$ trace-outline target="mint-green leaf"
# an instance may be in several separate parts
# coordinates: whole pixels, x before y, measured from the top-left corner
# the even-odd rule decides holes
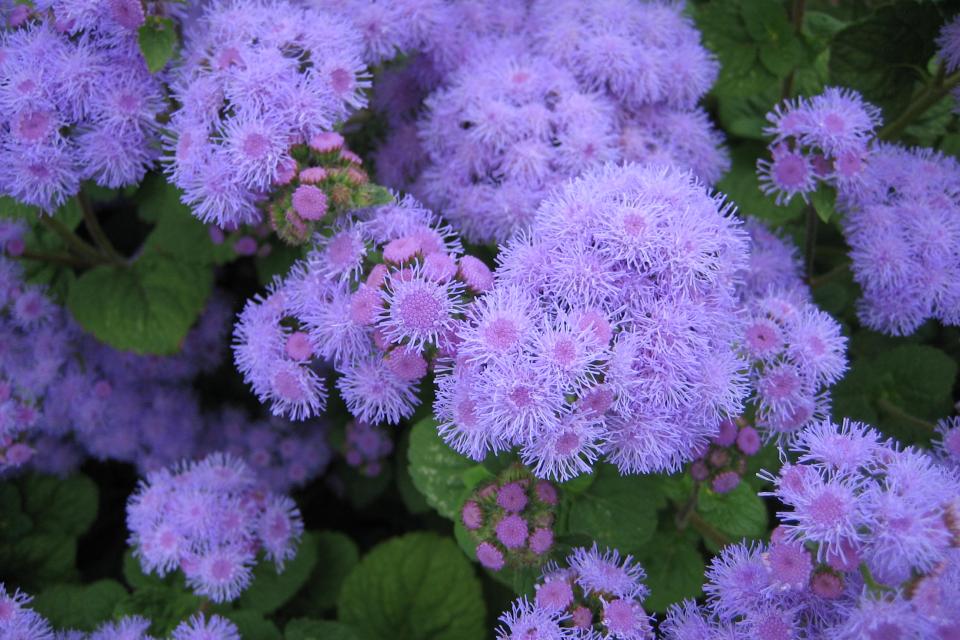
[[[414,425],[411,431],[409,453],[408,451],[409,468],[414,485],[424,496],[429,504],[442,515],[451,519],[456,519],[465,487],[462,474],[477,464],[447,447],[438,434],[435,422],[428,417]]]
[[[603,464],[596,471],[596,478],[585,492],[570,497],[569,532],[588,534],[600,545],[618,549],[624,553],[633,553],[642,548],[654,533],[657,526],[657,509],[664,504],[665,498],[656,479],[651,476],[622,476],[613,465]]]
[[[34,598],[31,607],[50,621],[54,627],[84,631],[91,631],[103,622],[110,619],[117,603],[127,596],[127,592],[120,583],[112,580],[100,580],[87,585],[57,585],[43,591]]]
[[[381,543],[365,556],[344,583],[338,602],[339,620],[353,626],[363,640],[480,640],[487,637],[484,606],[480,584],[471,565],[452,540],[428,533],[413,533]]]
[[[317,562],[318,553],[317,549],[318,541],[310,532],[304,534],[297,551],[297,555],[286,563],[279,574],[273,562],[263,559],[254,567],[252,584],[241,596],[237,603],[239,608],[270,614],[292,598],[307,581]]]
[[[151,73],[154,73],[165,67],[174,55],[178,44],[178,37],[173,19],[154,16],[149,16],[145,24],[138,29],[138,41],[140,49]]]
[[[178,350],[182,341],[202,310],[212,287],[212,270],[207,266],[180,260],[173,256],[153,251],[145,254],[130,267],[99,266],[84,273],[71,288],[67,302],[68,307],[82,327],[102,341],[119,350],[153,354],[171,354]]]

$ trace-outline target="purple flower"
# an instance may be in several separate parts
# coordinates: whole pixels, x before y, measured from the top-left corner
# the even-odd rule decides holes
[[[207,620],[203,614],[196,614],[188,620],[181,623],[174,629],[171,636],[172,640],[240,640],[241,636],[235,624],[225,618],[214,614]]]

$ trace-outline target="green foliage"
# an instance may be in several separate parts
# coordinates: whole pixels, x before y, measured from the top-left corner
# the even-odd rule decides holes
[[[175,255],[154,251],[146,254],[129,266],[102,265],[85,272],[71,288],[66,304],[78,322],[100,340],[120,350],[139,353],[172,354],[178,350],[183,339],[202,310],[212,287],[212,273],[209,268],[179,260]]]
[[[701,594],[705,567],[704,560],[696,545],[697,538],[688,532],[678,532],[672,529],[666,529],[657,532],[637,556],[647,573],[646,583],[652,592],[644,601],[644,607],[651,612],[664,613],[669,605],[687,598],[696,598]]]
[[[325,620],[317,620],[302,618],[290,621],[284,629],[284,640],[361,640],[356,632],[349,626],[342,623]]]
[[[151,72],[156,72],[165,67],[175,54],[178,44],[178,38],[175,25],[171,18],[152,16],[147,16],[146,23],[138,29],[138,43],[148,67]]]
[[[317,563],[318,553],[318,540],[308,531],[303,536],[294,558],[286,563],[279,573],[273,561],[261,559],[254,568],[252,584],[241,596],[237,602],[239,608],[258,612],[265,615],[273,612],[290,600],[307,581]]]
[[[865,99],[881,107],[888,121],[902,111],[911,98],[912,90],[923,78],[928,61],[935,52],[935,38],[944,20],[940,11],[932,4],[919,4],[911,0],[902,0],[880,8],[874,13],[840,31],[833,38],[829,68],[831,83],[859,90]]]
[[[854,361],[852,368],[833,389],[833,411],[836,421],[846,417],[863,421],[883,429],[907,442],[916,441],[917,427],[924,429],[924,423],[946,416],[952,412],[952,391],[957,377],[957,363],[944,352],[931,346],[915,344],[903,344],[880,352],[872,357],[863,357]]]
[[[345,581],[338,602],[339,619],[355,628],[362,640],[478,640],[487,637],[480,584],[470,563],[450,539],[427,533],[413,533],[381,543],[364,557]]]
[[[59,584],[43,591],[34,598],[32,606],[36,611],[48,619],[56,628],[75,629],[83,631],[91,631],[105,621],[110,619],[117,604],[127,596],[127,592],[120,583],[112,580],[101,580],[83,586],[66,584]]]
[[[697,511],[705,522],[718,532],[733,542],[737,542],[744,538],[755,539],[763,537],[767,531],[768,517],[766,506],[753,487],[748,482],[741,482],[733,491],[723,494],[718,494],[704,488],[698,496]],[[713,552],[719,551],[719,547],[710,537],[704,536],[704,544]]]
[[[310,537],[316,549],[316,560],[313,570],[297,598],[297,610],[313,615],[319,616],[325,611],[335,607],[342,585],[359,561],[359,551],[355,543],[343,533],[330,531],[310,532]]]
[[[412,427],[408,455],[410,475],[414,485],[424,496],[428,504],[445,517],[456,520],[461,506],[465,487],[463,474],[475,466],[473,462],[449,448],[438,435],[435,422],[431,417],[418,422]]]
[[[622,476],[613,465],[603,464],[598,467],[595,479],[586,490],[570,498],[568,526],[570,532],[586,534],[601,545],[619,549],[622,553],[634,553],[642,549],[653,535],[657,527],[657,509],[664,505],[666,501],[655,476]]]
[[[235,610],[224,612],[222,615],[235,623],[243,640],[282,640],[282,634],[273,622],[265,618],[260,612],[251,610]]]

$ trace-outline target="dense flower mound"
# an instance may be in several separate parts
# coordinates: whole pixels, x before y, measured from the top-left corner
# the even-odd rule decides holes
[[[737,306],[736,275],[747,266],[747,238],[728,206],[689,174],[670,168],[606,165],[568,183],[541,205],[530,233],[513,240],[501,253],[495,288],[470,307],[467,320],[457,328],[456,356],[439,379],[435,409],[444,440],[459,452],[479,460],[488,452],[519,446],[524,461],[541,477],[565,479],[587,471],[601,453],[625,474],[678,469],[715,434],[722,417],[739,414],[748,391],[736,345],[743,328]]]
[[[648,640],[654,637],[651,618],[643,609],[642,602],[649,592],[643,581],[646,575],[642,567],[629,556],[622,558],[616,550],[600,551],[595,544],[591,549],[580,547],[573,549],[562,567],[552,563],[546,567],[536,586],[536,595],[532,601],[522,598],[515,602],[511,610],[504,613],[500,618],[502,625],[497,632],[497,640],[544,639]]]
[[[752,222],[747,225],[751,240],[751,261],[740,288],[741,301],[749,316],[741,345],[749,363],[756,425],[769,437],[786,437],[809,424],[823,420],[829,413],[829,387],[838,381],[847,370],[846,339],[837,320],[813,304],[809,287],[802,281],[795,249],[758,223]]]
[[[949,638],[960,632],[960,613],[954,605],[960,597],[960,555],[957,548],[960,478],[924,451],[901,447],[861,423],[844,421],[840,426],[827,422],[805,429],[791,449],[798,462],[784,464],[778,473],[768,475],[774,483],[773,493],[788,509],[778,514],[781,524],[774,532],[770,544],[727,546],[708,568],[705,607],[688,602],[673,607],[661,629],[667,640],[732,637],[769,638],[818,637],[852,640],[863,638]]]
[[[534,478],[522,465],[513,465],[502,472],[492,481],[481,483],[464,503],[460,515],[461,522],[473,541],[477,560],[487,569],[498,571],[505,568],[539,567],[545,562],[554,545],[554,526],[559,498],[557,490],[552,483]]]
[[[187,25],[182,63],[173,82],[174,96],[181,107],[172,115],[168,145],[172,154],[168,168],[174,181],[184,192],[184,200],[199,218],[225,227],[258,220],[257,201],[290,170],[290,145],[307,142],[365,104],[364,89],[369,85],[360,34],[351,23],[333,13],[302,7],[285,0],[222,0],[208,5],[201,17]]]
[[[950,325],[960,324],[960,167],[955,159],[927,149],[907,149],[896,145],[880,144],[874,148],[857,189],[841,193],[840,204],[845,213],[844,231],[851,250],[852,270],[863,291],[858,310],[861,321],[869,327],[895,335],[910,335],[929,317]]]
[[[506,240],[515,229],[527,227],[538,205],[554,185],[570,176],[576,175],[593,163],[618,159],[613,104],[597,93],[580,91],[573,75],[544,56],[527,54],[511,40],[489,42],[491,53],[480,55],[450,77],[448,86],[432,94],[426,101],[427,114],[418,124],[421,141],[429,161],[413,191],[457,226],[467,239],[478,241]]]
[[[158,156],[158,115],[166,109],[162,85],[148,70],[136,44],[136,24],[121,24],[97,11],[112,3],[79,3],[97,6],[90,16],[69,14],[70,3],[54,2],[55,13],[41,11],[23,18],[22,27],[0,33],[0,146],[5,161],[0,166],[0,193],[37,207],[49,214],[80,190],[80,181],[91,180],[103,187],[115,188],[139,183]]]
[[[297,506],[287,497],[265,491],[250,468],[242,460],[216,452],[197,462],[185,463],[148,474],[129,501],[127,507],[127,525],[131,532],[129,542],[144,571],[162,576],[181,568],[194,592],[217,602],[235,600],[250,583],[253,566],[260,551],[282,571],[284,563],[295,555],[303,524]]]
[[[414,200],[408,196],[395,203],[361,211],[329,231],[330,236],[317,235],[315,247],[305,260],[299,261],[285,279],[277,281],[264,296],[249,300],[235,327],[235,356],[237,365],[262,402],[269,404],[274,414],[300,420],[323,411],[327,395],[320,366],[329,361],[340,376],[335,384],[352,415],[370,424],[394,423],[411,416],[417,404],[418,385],[438,351],[450,351],[455,321],[462,317],[469,298],[492,287],[491,271],[478,259],[464,254],[459,239]]]

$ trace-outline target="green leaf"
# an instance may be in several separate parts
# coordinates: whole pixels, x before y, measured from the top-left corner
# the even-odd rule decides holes
[[[282,635],[276,625],[271,621],[264,618],[262,614],[256,611],[246,610],[234,610],[232,611],[227,611],[221,614],[236,624],[240,633],[240,637],[244,640],[281,640]]]
[[[67,306],[81,326],[102,341],[119,350],[153,354],[172,354],[178,350],[182,341],[202,310],[212,287],[212,272],[209,267],[179,260],[174,256],[154,251],[145,254],[130,267],[101,265],[86,272],[72,285],[67,301]]]
[[[284,640],[361,640],[356,632],[349,626],[339,622],[324,620],[316,620],[304,618],[291,620],[286,626],[284,632]]]
[[[701,595],[705,566],[703,558],[696,546],[696,537],[689,537],[675,531],[659,531],[649,542],[638,556],[647,574],[646,583],[652,592],[644,601],[644,606],[647,610],[659,613],[665,612],[669,605],[679,602],[685,598],[697,598]]]
[[[356,629],[363,640],[480,640],[487,636],[484,607],[480,584],[471,565],[452,540],[428,533],[413,533],[379,544],[365,556],[344,583],[338,602],[338,618]]]
[[[15,576],[17,585],[25,590],[36,591],[54,582],[68,581],[78,576],[75,568],[76,554],[76,538],[64,534],[52,533],[32,533],[0,551],[0,566],[4,566],[4,575]]]
[[[721,64],[720,74],[713,92],[719,96],[730,96],[747,97],[763,91],[777,82],[777,77],[761,64],[759,48],[747,27],[741,12],[741,0],[715,0],[715,1],[698,5],[695,14],[697,25],[702,32],[705,44],[716,54]]]
[[[618,549],[624,553],[634,553],[641,549],[656,531],[657,523],[657,509],[664,504],[666,499],[656,479],[650,476],[621,476],[614,465],[604,464],[597,467],[595,480],[586,491],[571,498],[569,517],[569,532],[590,534],[598,544]]]
[[[450,449],[438,435],[435,420],[427,418],[412,426],[408,456],[411,478],[415,486],[424,496],[427,502],[443,516],[455,520],[459,511],[465,487],[463,473],[475,466],[474,462]]]
[[[318,531],[310,534],[315,543],[317,558],[314,569],[298,599],[301,610],[313,615],[321,615],[325,610],[333,608],[336,604],[343,582],[352,571],[359,561],[359,552],[355,543],[347,536],[341,533],[332,531]]]
[[[410,437],[410,430],[404,430],[400,438],[395,459],[395,480],[398,491],[408,512],[412,514],[422,514],[430,511],[430,507],[422,493],[420,493],[414,485],[410,473],[408,456]]]
[[[704,488],[698,497],[697,512],[715,529],[735,542],[745,538],[752,539],[762,537],[767,531],[768,516],[766,506],[749,483],[741,482],[733,491],[723,494],[718,494]],[[704,542],[711,551],[715,552],[719,550],[711,541],[705,538]]]
[[[57,585],[43,591],[33,601],[31,607],[51,622],[54,627],[90,631],[112,616],[116,604],[127,596],[127,592],[120,583],[112,580],[100,580],[84,586],[74,585]]]
[[[148,587],[140,588],[115,604],[113,618],[137,615],[145,617],[151,621],[151,634],[160,637],[165,637],[184,620],[197,612],[203,602],[201,598],[185,591],[167,586],[161,587]]]
[[[927,435],[925,427],[916,421],[933,421],[953,412],[952,391],[957,375],[957,363],[941,350],[926,345],[904,344],[883,351],[874,357],[863,357],[854,361],[851,371],[833,389],[833,414],[837,420],[847,417],[864,421],[879,427],[907,443],[920,441]]]
[[[174,55],[178,44],[178,37],[173,19],[154,16],[148,16],[146,23],[138,29],[138,41],[140,49],[151,73],[154,73],[165,67]]]
[[[836,212],[835,204],[836,200],[836,191],[832,188],[826,185],[821,185],[818,189],[811,194],[811,202],[820,220],[824,223],[829,223],[834,216]]]
[[[35,531],[59,535],[78,536],[86,531],[96,518],[98,507],[98,490],[96,484],[89,478],[80,473],[64,479],[53,476],[31,475],[26,477],[21,486],[23,498],[23,509],[33,520]]]
[[[253,568],[253,580],[250,586],[241,596],[237,603],[238,607],[266,614],[272,613],[292,598],[307,581],[317,562],[318,554],[317,550],[318,540],[309,532],[304,534],[295,557],[284,565],[282,572],[278,573],[273,562],[263,559]]]
[[[8,218],[21,219],[31,222],[35,221],[39,214],[39,210],[35,207],[23,203],[9,196],[0,195],[0,217]]]
[[[829,65],[832,83],[858,90],[865,99],[883,108],[886,121],[897,117],[911,99],[912,89],[923,79],[927,62],[935,53],[935,39],[943,22],[939,10],[931,4],[919,4],[911,0],[901,1],[882,7],[862,21],[853,24],[835,35],[832,42]]]

